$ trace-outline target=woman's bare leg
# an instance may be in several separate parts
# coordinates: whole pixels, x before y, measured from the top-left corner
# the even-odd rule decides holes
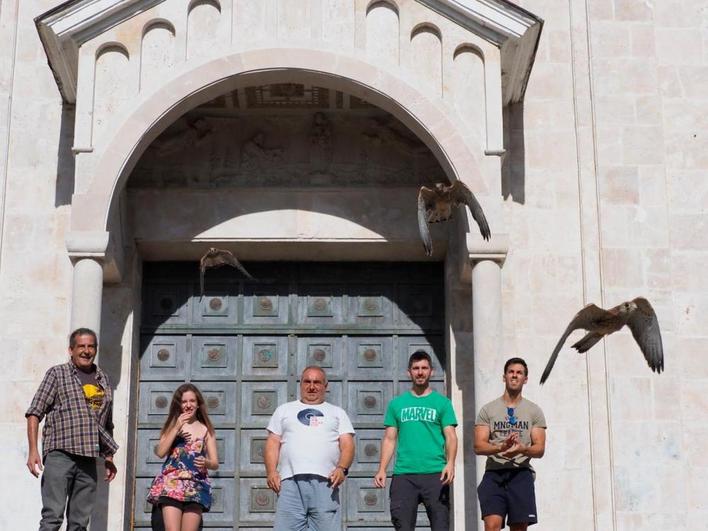
[[[162,512],[165,531],[180,531],[182,526],[183,515],[182,510],[176,507],[166,505],[162,505]]]
[[[201,520],[202,513],[201,509],[190,509],[185,510],[182,516],[182,522],[181,531],[198,531]]]

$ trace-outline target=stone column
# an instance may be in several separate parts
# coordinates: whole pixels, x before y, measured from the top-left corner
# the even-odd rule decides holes
[[[82,258],[74,262],[72,299],[71,306],[71,330],[82,327],[92,328],[98,335],[100,326],[103,282],[103,269],[99,260],[92,258]]]
[[[477,236],[468,235],[466,239],[466,252],[462,266],[463,278],[471,279],[472,304],[474,395],[474,410],[475,414],[484,404],[500,394],[503,356],[502,297],[501,270],[508,251],[508,237],[504,234],[494,234],[491,241],[486,242]],[[483,474],[486,457],[476,457],[476,484],[480,482]],[[475,523],[480,522],[480,516],[476,514]],[[476,501],[474,512],[479,513]],[[464,437],[474,437],[471,433]]]
[[[67,237],[66,243],[68,251],[74,265],[71,307],[71,330],[81,327],[86,327],[95,331],[100,339],[100,331],[102,300],[104,278],[103,265],[108,244],[108,232],[71,232]]]
[[[498,365],[502,351],[502,312],[501,289],[501,263],[491,259],[480,259],[473,262],[472,267],[472,302],[473,324],[474,372],[475,399],[477,408],[481,407],[487,391],[493,385],[493,375],[501,375]]]

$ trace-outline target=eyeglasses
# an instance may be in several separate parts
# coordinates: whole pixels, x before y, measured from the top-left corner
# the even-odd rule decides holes
[[[514,414],[515,414],[515,408],[511,407],[507,407],[508,422],[514,427],[517,423],[517,419]]]

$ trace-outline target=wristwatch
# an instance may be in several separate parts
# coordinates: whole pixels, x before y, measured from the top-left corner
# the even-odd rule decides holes
[[[341,469],[344,475],[347,476],[349,472],[349,468],[343,466],[337,465],[339,466],[335,467]]]

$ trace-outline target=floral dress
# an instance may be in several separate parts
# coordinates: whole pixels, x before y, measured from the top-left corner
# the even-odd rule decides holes
[[[148,496],[148,502],[157,505],[160,497],[168,497],[183,502],[191,503],[195,502],[201,504],[204,512],[208,512],[210,508],[212,499],[212,489],[206,470],[198,468],[194,462],[196,457],[205,455],[206,446],[205,442],[206,435],[200,438],[193,438],[189,442],[179,435],[175,440],[170,453],[162,466],[162,470],[153,481]]]

